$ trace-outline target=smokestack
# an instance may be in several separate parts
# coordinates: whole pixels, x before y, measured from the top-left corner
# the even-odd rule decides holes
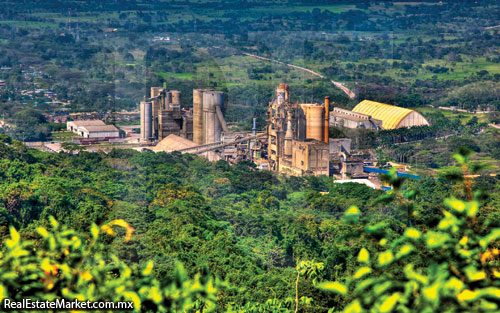
[[[292,128],[292,123],[291,114],[292,113],[288,112],[287,121],[287,128],[284,140],[284,155],[290,157],[292,154],[292,141],[293,137]]]
[[[323,138],[325,143],[329,143],[329,113],[330,99],[327,95],[327,97],[325,97],[324,106],[325,111],[324,114],[324,134]]]
[[[256,126],[256,118],[253,118],[253,124],[252,133],[255,137],[256,133],[256,129],[257,131]]]

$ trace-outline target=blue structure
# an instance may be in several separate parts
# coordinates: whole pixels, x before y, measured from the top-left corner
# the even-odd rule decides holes
[[[379,168],[364,166],[366,167],[363,167],[364,172],[370,173],[385,174],[389,174],[389,170],[379,169]],[[421,176],[417,175],[400,172],[397,172],[397,176],[400,177],[405,177],[407,178],[419,180]]]

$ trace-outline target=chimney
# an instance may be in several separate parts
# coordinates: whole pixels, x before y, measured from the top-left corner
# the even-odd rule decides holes
[[[324,141],[325,143],[329,143],[329,114],[330,98],[327,96],[324,101],[324,111],[325,109],[324,116],[324,137],[323,135]]]

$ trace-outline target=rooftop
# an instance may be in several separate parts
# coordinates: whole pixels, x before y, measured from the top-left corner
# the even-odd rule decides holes
[[[113,125],[99,125],[97,126],[91,125],[89,126],[80,126],[79,129],[85,130],[88,132],[111,132],[118,131],[118,129]]]
[[[392,129],[396,128],[401,121],[407,116],[411,113],[416,111],[409,109],[386,104],[368,100],[364,100],[357,105],[352,111],[357,113],[361,113],[369,115],[376,119],[382,120],[382,127],[385,129]]]
[[[75,127],[86,126],[102,126],[107,125],[101,120],[78,120],[74,121],[68,121],[68,123],[71,123],[75,125]]]

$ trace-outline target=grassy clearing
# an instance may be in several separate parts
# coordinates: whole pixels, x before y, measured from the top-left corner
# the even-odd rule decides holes
[[[62,131],[64,132],[51,133],[52,140],[66,140],[70,139],[74,137],[77,137],[77,135],[72,132],[68,131]]]
[[[159,72],[155,72],[155,74],[164,78],[171,78],[187,80],[192,80],[197,78],[197,74],[191,73],[173,73]]]
[[[476,116],[478,119],[479,123],[485,123],[489,122],[488,114],[484,114],[482,113],[478,114],[472,113],[468,113],[452,111],[439,109],[428,107],[417,107],[419,108],[415,108],[415,110],[422,114],[439,112],[443,114],[446,118],[459,118],[462,123],[464,124],[468,122],[472,117]]]
[[[48,27],[51,28],[55,28],[59,26],[59,23],[53,22],[38,22],[30,21],[10,20],[2,20],[1,22],[0,20],[0,25],[6,25],[25,28],[44,28]]]

